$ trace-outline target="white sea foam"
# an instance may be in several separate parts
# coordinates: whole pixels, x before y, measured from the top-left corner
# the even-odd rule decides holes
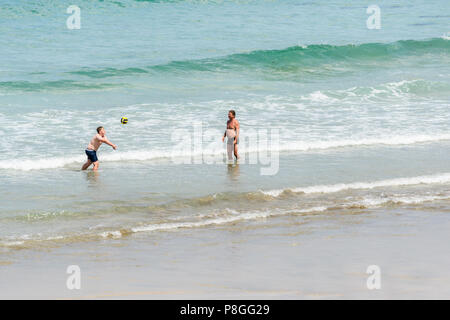
[[[15,246],[22,245],[26,242],[22,241],[7,241],[5,242],[0,242],[0,244],[7,247],[10,246]]]
[[[330,185],[318,185],[314,186],[283,189],[264,191],[260,191],[263,193],[275,197],[277,197],[286,190],[298,193],[331,193],[354,189],[369,189],[381,187],[385,187],[402,186],[424,184],[441,184],[450,182],[450,173],[441,173],[443,174],[428,175],[412,177],[383,180],[371,182],[359,182],[344,184],[345,183]]]
[[[223,225],[241,221],[261,219],[292,214],[311,213],[323,212],[331,209],[335,209],[336,206],[318,206],[305,209],[294,209],[273,211],[259,211],[243,213],[237,213],[234,211],[233,216],[219,218],[207,219],[202,221],[192,222],[167,223],[157,224],[152,224],[131,228],[131,232],[135,233],[142,232],[167,231],[177,229],[206,227],[213,225]],[[413,197],[403,196],[381,197],[375,198],[369,197],[359,201],[346,203],[339,208],[343,209],[350,208],[357,206],[363,206],[367,208],[375,208],[390,202],[397,204],[418,204],[431,201],[449,199],[448,195],[444,196],[438,195],[428,195],[424,196],[411,196]]]
[[[375,145],[405,145],[428,142],[432,142],[446,140],[450,140],[450,134],[443,134],[439,135],[421,135],[399,136],[395,136],[383,138],[364,138],[355,140],[351,139],[343,140],[326,141],[304,142],[294,142],[281,145],[278,149],[278,151],[299,151],[320,150],[344,147],[370,146]]]
[[[365,87],[357,86],[342,90],[316,91],[299,97],[300,101],[314,104],[321,103],[326,105],[336,103],[341,104],[345,101],[353,100],[356,102],[371,100],[370,99],[380,97],[386,98],[390,97],[401,98],[410,96],[412,87],[420,85],[430,88],[439,83],[435,82],[427,81],[420,79],[414,79],[412,80],[400,80],[402,81],[384,83],[374,87]],[[264,109],[265,105],[262,106]]]
[[[399,204],[418,204],[426,202],[434,201],[439,200],[445,200],[449,198],[449,196],[429,195],[427,196],[399,196],[380,198],[373,198],[369,197],[357,202],[352,203],[353,206],[364,206],[370,208],[377,207],[385,204],[389,202]]]
[[[320,91],[314,91],[308,95],[299,97],[302,100],[307,100],[315,103],[319,102],[324,103],[332,103],[338,101],[338,100],[327,95]]]
[[[270,143],[261,143],[256,147],[247,147],[245,141],[245,136],[242,137],[241,149],[241,153],[250,152],[248,153],[275,151],[281,152],[298,151],[307,151],[322,150],[349,147],[371,146],[382,145],[392,146],[401,145],[408,145],[420,143],[427,143],[448,140],[450,140],[450,134],[438,134],[434,135],[415,135],[395,136],[380,138],[370,138],[350,139],[326,141],[294,141],[281,144],[277,147],[269,149]],[[175,152],[168,150],[154,150],[150,151],[140,150],[123,152],[119,151],[112,153],[101,155],[100,160],[109,162],[132,161],[145,161],[159,159],[173,159],[185,157],[208,156],[220,156],[225,155],[225,149],[216,148],[214,149],[204,149],[202,153],[186,152]],[[15,159],[14,161],[6,160],[0,161],[0,169],[10,169],[27,171],[32,170],[59,168],[74,164],[82,164],[85,160],[85,156],[73,156],[69,157],[63,157],[36,159]]]
[[[104,231],[106,232],[102,232],[100,235],[105,238],[110,238],[108,237],[114,238],[118,238],[122,237],[122,233],[119,231]]]
[[[11,169],[27,171],[31,170],[48,169],[59,168],[74,163],[80,163],[85,160],[85,157],[80,156],[76,157],[70,157],[64,158],[60,157],[56,158],[40,159],[18,160],[0,161],[0,169]]]
[[[284,215],[295,212],[299,213],[314,212],[319,212],[327,210],[327,207],[321,206],[306,209],[296,210],[292,210],[284,211],[286,210],[274,211],[260,211],[236,214],[232,216],[226,217],[221,218],[209,219],[203,221],[191,222],[167,223],[146,225],[132,228],[131,231],[134,232],[141,232],[160,231],[176,229],[183,228],[192,228],[203,227],[213,225],[221,225],[239,221],[250,220],[265,218],[276,216]]]

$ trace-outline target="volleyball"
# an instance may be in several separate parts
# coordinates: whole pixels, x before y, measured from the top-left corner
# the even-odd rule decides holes
[[[123,124],[127,124],[128,123],[128,119],[126,117],[122,117],[121,119],[121,123]]]

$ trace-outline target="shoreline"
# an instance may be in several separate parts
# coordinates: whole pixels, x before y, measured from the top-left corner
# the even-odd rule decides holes
[[[438,248],[441,241],[448,241],[446,213],[437,211],[419,211],[411,209],[384,209],[337,216],[333,215],[317,216],[304,219],[280,217],[218,227],[204,228],[191,232],[187,230],[132,236],[121,239],[102,241],[98,243],[79,243],[41,251],[20,251],[0,259],[12,263],[0,265],[0,284],[3,289],[0,298],[51,299],[256,299],[441,299],[448,298],[450,273],[446,268],[450,261]],[[367,290],[366,285],[366,267],[378,263],[382,273],[382,286],[380,290]],[[81,270],[81,290],[66,289],[67,266],[77,264]]]

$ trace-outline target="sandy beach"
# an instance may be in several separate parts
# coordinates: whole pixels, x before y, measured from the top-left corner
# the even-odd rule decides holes
[[[0,285],[3,289],[0,298],[53,299],[424,299],[445,299],[449,294],[449,258],[439,249],[448,239],[448,212],[440,213],[435,209],[412,210],[379,210],[341,215],[331,214],[323,216],[278,218],[271,221],[258,221],[232,226],[199,229],[195,232],[183,231],[147,236],[137,236],[98,243],[86,243],[36,251],[24,251],[2,256]],[[70,290],[66,288],[67,265],[78,264],[81,270],[81,290]],[[368,276],[365,269],[374,263],[381,268],[382,286],[380,290],[368,290],[366,283]]]
[[[282,0],[222,1],[175,0],[171,1],[48,1],[2,0],[0,6],[0,289],[1,299],[448,299],[450,280],[448,252],[450,200],[450,50],[447,0],[352,3],[343,0],[323,1]],[[240,159],[234,159],[235,146]]]

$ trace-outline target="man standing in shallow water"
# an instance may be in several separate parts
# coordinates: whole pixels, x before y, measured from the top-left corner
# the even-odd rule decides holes
[[[223,143],[226,136],[228,139],[227,147],[228,159],[232,161],[232,152],[234,149],[234,154],[236,158],[236,160],[239,160],[238,150],[240,126],[238,120],[234,117],[236,117],[236,114],[234,110],[229,110],[228,115],[229,120],[227,122],[227,128],[222,139]]]
[[[105,143],[109,145],[115,150],[117,149],[117,146],[109,141],[106,136],[105,133],[106,133],[105,129],[101,126],[97,128],[97,134],[93,137],[88,146],[85,152],[88,158],[87,162],[82,166],[82,170],[86,170],[91,164],[94,164],[93,170],[97,170],[99,165],[99,162],[97,157],[96,152],[102,143]]]

